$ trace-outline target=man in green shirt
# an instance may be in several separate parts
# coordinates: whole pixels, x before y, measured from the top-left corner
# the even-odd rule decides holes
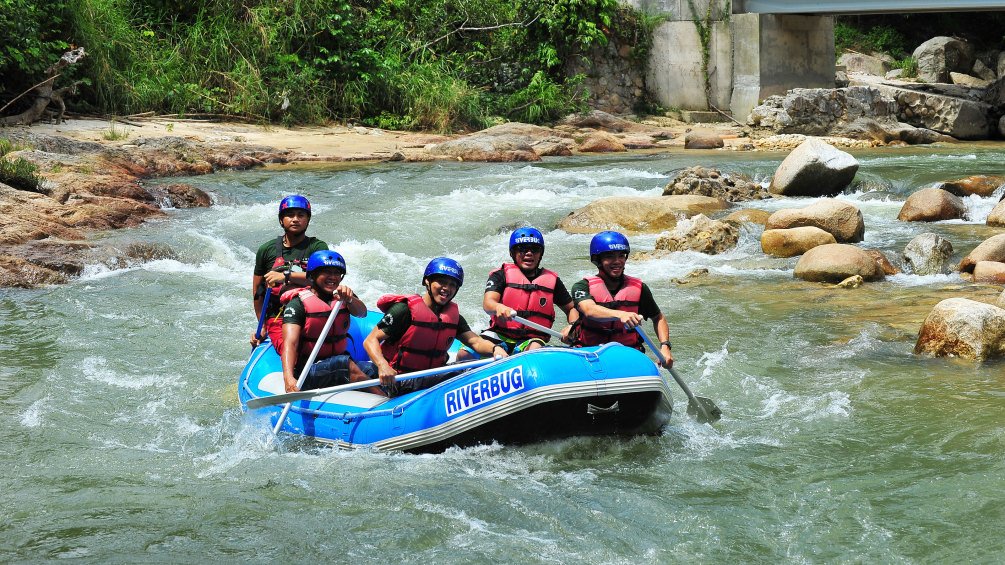
[[[364,347],[372,362],[376,365],[383,390],[391,397],[431,387],[451,377],[448,373],[395,382],[395,375],[444,366],[448,360],[448,351],[455,337],[482,356],[507,357],[506,349],[474,333],[452,300],[463,282],[463,270],[457,262],[445,257],[438,257],[428,264],[423,277],[424,293],[420,295],[385,295],[379,299],[377,305],[386,314],[364,341]]]
[[[285,233],[261,245],[257,251],[252,283],[253,291],[253,305],[256,317],[260,315],[266,292],[271,292],[262,334],[252,336],[250,341],[254,348],[266,337],[270,337],[274,345],[278,344],[282,335],[281,307],[278,300],[282,292],[291,288],[307,286],[306,267],[308,259],[313,252],[328,249],[328,244],[318,238],[305,236],[311,217],[311,205],[305,197],[298,195],[284,197],[279,206],[279,222]]]

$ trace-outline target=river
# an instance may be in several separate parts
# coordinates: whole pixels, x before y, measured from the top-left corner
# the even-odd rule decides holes
[[[747,225],[735,250],[716,256],[677,252],[665,259],[629,262],[627,272],[648,281],[669,320],[678,370],[696,394],[713,398],[725,415],[715,426],[699,425],[683,415],[686,398],[676,395],[676,413],[662,436],[630,439],[578,438],[520,447],[489,445],[422,456],[332,450],[289,438],[274,439],[264,419],[240,411],[234,383],[249,354],[247,338],[254,326],[249,290],[255,248],[278,233],[276,206],[283,194],[304,193],[315,207],[310,231],[346,256],[349,284],[372,307],[382,293],[417,291],[423,266],[433,256],[448,255],[462,262],[468,277],[457,298],[463,315],[479,330],[488,322],[479,305],[486,274],[505,260],[508,232],[526,221],[546,232],[545,262],[569,284],[592,271],[587,256],[589,236],[567,234],[552,227],[567,213],[605,195],[659,195],[673,170],[697,164],[768,179],[783,153],[678,152],[664,155],[565,158],[534,164],[393,164],[350,168],[274,168],[183,179],[212,193],[216,204],[209,209],[171,210],[167,218],[98,237],[121,247],[136,241],[168,244],[180,256],[114,270],[94,265],[71,284],[36,290],[0,289],[0,463],[0,562],[78,558],[86,562],[313,562],[492,563],[861,562],[884,563],[1001,562],[1005,553],[1005,363],[923,358],[912,353],[920,322],[938,300],[958,295],[992,302],[1001,288],[967,283],[957,276],[896,275],[851,291],[798,281],[792,275],[796,259],[772,259],[759,251],[760,227]],[[967,198],[971,219],[918,225],[895,220],[907,195],[931,183],[973,174],[1005,174],[1005,156],[999,146],[861,150],[856,189],[840,197],[863,210],[866,246],[881,249],[894,260],[912,237],[930,230],[950,239],[959,257],[995,232],[983,223],[998,198]],[[770,211],[812,203],[803,197],[742,204]],[[631,237],[634,250],[652,249],[656,235]],[[710,273],[685,284],[672,282],[701,267]]]

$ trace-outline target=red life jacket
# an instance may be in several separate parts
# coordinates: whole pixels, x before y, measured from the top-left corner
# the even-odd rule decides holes
[[[519,267],[512,263],[506,263],[500,269],[504,270],[506,283],[501,293],[501,303],[515,310],[519,316],[549,328],[554,325],[554,292],[559,277],[553,272],[543,268],[540,274],[531,282]],[[519,341],[531,338],[539,338],[546,342],[551,338],[546,334],[527,327],[513,320],[503,321],[492,316],[489,329]]]
[[[283,252],[284,248],[283,241],[284,236],[279,236],[276,241],[276,257],[271,270],[277,270],[287,264],[283,257]],[[273,294],[273,298],[280,297],[282,293],[292,288],[303,288],[295,286],[292,282],[284,285],[278,285],[270,289]],[[306,256],[301,256],[297,258],[291,258],[290,263],[291,266],[299,266],[305,273],[310,252]],[[306,240],[308,250],[313,243],[315,238],[309,236]]]
[[[286,304],[294,297],[299,297],[305,307],[306,318],[299,341],[298,360],[302,363],[307,359],[319,339],[324,326],[333,306],[320,299],[310,288],[296,288],[283,293],[280,299],[281,304]],[[347,346],[347,336],[350,323],[350,314],[347,308],[343,307],[336,316],[327,336],[319,351],[316,359],[321,359],[345,353]],[[281,340],[276,349],[282,353],[282,345]]]
[[[396,371],[404,373],[427,369],[445,365],[448,358],[448,350],[457,333],[460,318],[458,306],[454,302],[449,303],[440,315],[435,314],[424,302],[420,295],[383,295],[377,302],[377,308],[386,313],[394,303],[406,302],[411,314],[411,324],[398,341],[385,340],[381,347],[383,356]]]
[[[585,277],[589,284],[589,292],[595,302],[599,305],[610,309],[628,312],[638,313],[642,287],[642,281],[637,278],[624,275],[622,288],[612,297],[603,280],[599,276]],[[584,346],[599,345],[612,342],[616,342],[636,348],[641,348],[641,338],[634,329],[626,330],[620,321],[601,322],[592,320],[584,315],[580,319],[580,333],[575,345]]]

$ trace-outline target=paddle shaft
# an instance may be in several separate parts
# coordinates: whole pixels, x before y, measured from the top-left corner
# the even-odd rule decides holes
[[[257,328],[255,334],[256,339],[261,339],[261,333],[265,322],[267,310],[272,293],[270,288],[266,287],[266,291],[260,313]]]
[[[338,300],[333,306],[319,337],[306,362],[297,382],[298,389],[302,386],[329,332],[332,325],[342,306],[342,301]],[[290,409],[291,405],[287,403],[280,415],[273,430],[273,434],[277,434],[284,422]]]
[[[380,384],[380,379],[374,379],[329,387],[256,398],[247,401],[247,407],[251,409],[280,404],[287,403],[287,411],[291,402],[341,392],[366,388]],[[467,362],[398,375],[394,378],[396,382],[457,371],[464,371],[480,367],[496,361],[493,357],[489,359],[479,359]]]
[[[685,393],[691,403],[699,410],[706,421],[710,422],[714,421],[706,411],[704,406],[695,396],[683,380],[671,366],[668,370],[677,383]],[[662,366],[665,362],[665,358],[659,350],[640,326],[636,326],[636,330],[641,337],[660,362]]]
[[[552,329],[530,321],[517,315],[513,315],[512,319],[517,322],[528,327],[544,333],[551,336],[562,340],[563,338],[562,334]]]

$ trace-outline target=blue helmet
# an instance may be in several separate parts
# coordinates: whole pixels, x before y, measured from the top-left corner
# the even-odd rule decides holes
[[[630,253],[630,246],[628,240],[623,234],[613,231],[603,231],[594,236],[591,241],[590,248],[590,256],[592,261],[598,255],[607,252],[616,251]]]
[[[291,195],[282,199],[279,205],[279,216],[281,217],[286,210],[295,209],[302,209],[306,211],[308,215],[311,215],[311,206],[307,198],[300,195]]]
[[[519,245],[524,244],[539,245],[544,250],[544,239],[542,233],[537,229],[533,227],[521,227],[512,232],[509,241],[509,249],[512,254],[513,248]]]
[[[320,250],[312,253],[309,258],[307,264],[307,273],[309,274],[316,269],[324,267],[332,267],[340,269],[344,275],[347,271],[345,259],[337,252],[329,250]]]
[[[445,257],[439,257],[430,261],[425,270],[423,277],[425,279],[433,275],[441,275],[450,277],[456,280],[459,288],[463,283],[464,273],[460,264],[455,260]]]

